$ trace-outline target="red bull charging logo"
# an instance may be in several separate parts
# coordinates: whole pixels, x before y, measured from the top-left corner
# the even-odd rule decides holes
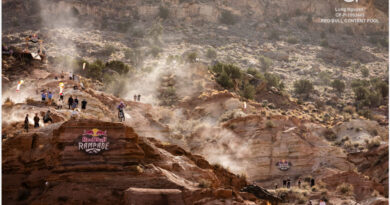
[[[109,150],[109,144],[107,136],[107,131],[102,131],[98,129],[95,128],[91,130],[84,130],[84,133],[80,136],[79,137],[78,145],[78,149],[85,152],[89,154],[97,154],[105,150]]]

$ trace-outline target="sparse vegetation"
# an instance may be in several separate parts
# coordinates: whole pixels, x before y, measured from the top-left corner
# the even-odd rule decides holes
[[[294,90],[296,94],[301,95],[305,95],[307,99],[312,92],[313,92],[314,88],[314,87],[311,81],[303,79],[302,79],[294,82]]]
[[[165,19],[167,19],[169,16],[170,12],[168,8],[161,6],[159,8],[159,14],[158,14],[160,18]]]
[[[217,57],[217,53],[215,49],[210,48],[208,49],[206,54],[207,58],[211,59],[215,59]]]
[[[328,45],[329,45],[327,40],[326,39],[322,39],[324,40],[321,40],[320,45],[323,47],[328,47]]]
[[[345,83],[342,81],[338,79],[334,80],[331,84],[331,85],[335,91],[337,91],[340,95],[345,89]]]
[[[349,196],[353,194],[353,186],[351,184],[344,183],[340,184],[339,186],[337,186],[336,190],[340,193],[346,196]]]
[[[275,127],[275,124],[270,120],[269,119],[266,123],[266,128],[270,129]]]
[[[191,63],[197,62],[196,61],[196,60],[198,56],[199,55],[195,52],[192,52],[188,54],[187,57],[187,61]]]
[[[256,92],[255,87],[253,85],[249,84],[245,84],[244,87],[242,94],[243,97],[247,99],[254,99]]]
[[[261,64],[261,67],[264,72],[267,72],[272,65],[273,63],[271,59],[267,57],[263,56],[261,56],[260,55],[259,60]]]
[[[237,23],[238,21],[238,16],[234,15],[231,11],[227,10],[223,10],[221,13],[220,21],[221,23],[229,25],[233,25]]]

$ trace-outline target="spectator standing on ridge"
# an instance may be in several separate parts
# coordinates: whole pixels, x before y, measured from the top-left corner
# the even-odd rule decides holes
[[[49,90],[48,94],[48,98],[49,102],[51,102],[53,95]]]
[[[57,107],[58,105],[58,109],[62,109],[63,107],[63,100],[60,98],[58,101]]]
[[[301,185],[301,179],[298,179],[298,186],[300,189]]]
[[[73,80],[73,75],[71,71],[69,74],[69,80]]]
[[[138,98],[139,103],[140,102],[141,96],[139,93]]]
[[[39,123],[40,119],[38,116],[38,113],[36,113],[34,119],[34,128],[38,128],[39,127]]]
[[[81,109],[84,110],[86,109],[87,102],[84,98],[81,103]]]
[[[28,120],[29,115],[27,113],[25,119],[24,124],[24,128],[28,134],[29,126],[29,118]]]
[[[137,101],[137,95],[134,95],[134,101]]]
[[[48,123],[50,121],[52,124],[53,122],[53,121],[50,115],[50,110],[48,110],[45,115],[43,119],[44,123]]]
[[[118,108],[118,117],[120,121],[120,122],[125,121],[124,109],[123,111],[124,107],[125,109],[125,105],[122,101],[119,106],[118,104],[117,110]]]
[[[73,103],[73,99],[71,95],[68,99],[69,110],[70,109],[71,109]]]
[[[75,104],[76,102],[76,107],[78,107],[79,102],[77,98],[77,95],[76,98],[74,100]]]
[[[43,103],[44,102],[46,101],[46,93],[43,91],[41,95]]]

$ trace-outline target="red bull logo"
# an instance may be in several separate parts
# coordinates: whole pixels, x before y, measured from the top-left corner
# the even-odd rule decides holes
[[[79,151],[84,151],[89,154],[97,154],[101,152],[101,151],[108,150],[109,144],[107,135],[107,131],[103,131],[96,128],[95,128],[91,130],[84,130],[83,134],[79,137],[78,146]]]

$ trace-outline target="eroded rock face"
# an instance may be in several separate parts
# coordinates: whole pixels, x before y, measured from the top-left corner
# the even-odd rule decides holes
[[[124,204],[124,191],[129,188],[174,189],[186,192],[182,194],[184,202],[200,200],[205,197],[216,199],[222,197],[212,192],[204,195],[193,194],[194,191],[199,191],[198,184],[203,180],[205,186],[216,188],[228,187],[234,190],[238,190],[247,184],[245,180],[224,170],[218,170],[212,166],[200,156],[194,156],[179,148],[166,147],[156,140],[149,140],[138,136],[133,129],[122,124],[105,122],[94,120],[65,121],[59,128],[52,130],[46,135],[38,132],[18,135],[3,141],[3,191],[4,197],[3,202],[9,204],[23,204],[27,200],[34,204],[39,204],[43,201],[49,204],[67,203],[72,204],[94,203],[104,199],[104,203]],[[104,135],[109,143],[107,148],[95,154],[87,154],[85,148],[89,148],[90,144],[80,150],[79,140],[83,133],[88,133],[93,136],[97,134]],[[235,197],[229,197],[235,201]]]

